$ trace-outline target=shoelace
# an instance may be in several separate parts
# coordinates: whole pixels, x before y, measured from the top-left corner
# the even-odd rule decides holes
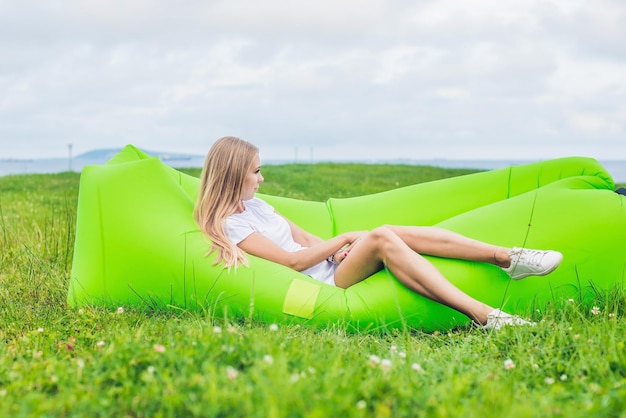
[[[513,251],[511,255],[512,258],[515,257],[515,260],[511,264],[515,266],[522,261],[526,264],[537,266],[541,265],[542,260],[545,255],[545,252],[537,250],[532,250],[518,249]]]

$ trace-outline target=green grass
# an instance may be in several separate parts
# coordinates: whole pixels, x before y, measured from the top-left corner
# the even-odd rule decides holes
[[[360,416],[521,417],[607,417],[626,416],[626,297],[622,289],[597,296],[590,306],[566,301],[529,314],[540,323],[534,328],[513,328],[490,334],[472,328],[445,333],[424,334],[418,330],[383,334],[351,334],[342,329],[316,330],[295,326],[274,327],[253,321],[229,319],[213,312],[147,311],[121,307],[120,311],[101,308],[68,309],[65,301],[72,256],[79,174],[64,173],[55,175],[25,175],[0,177],[0,416],[222,416],[297,417]],[[264,166],[264,193],[314,200],[364,194],[468,172],[425,167],[347,164]],[[600,308],[596,315],[590,311],[594,305]],[[198,176],[199,170],[184,170]]]

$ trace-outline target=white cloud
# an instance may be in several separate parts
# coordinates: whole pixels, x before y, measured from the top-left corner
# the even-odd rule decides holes
[[[407,45],[399,45],[381,53],[378,64],[378,68],[374,68],[374,72],[372,80],[375,84],[387,84],[393,81],[397,81],[402,80],[403,76],[411,72],[416,65],[416,56],[418,52],[418,47]]]
[[[0,73],[0,158],[40,157],[64,155],[67,143],[73,143],[77,153],[104,146],[121,146],[129,142],[148,149],[204,153],[213,140],[225,134],[240,135],[269,149],[313,148],[332,155],[335,149],[359,159],[366,155],[405,156],[408,151],[437,157],[476,158],[517,155],[521,158],[562,156],[577,150],[601,158],[625,156],[626,43],[626,4],[616,0],[585,1],[493,0],[432,0],[425,2],[371,0],[334,2],[226,0],[209,2],[68,0],[49,2],[0,2],[0,52],[4,57]]]

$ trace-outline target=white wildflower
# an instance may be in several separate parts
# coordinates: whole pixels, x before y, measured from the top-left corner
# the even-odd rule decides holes
[[[516,364],[510,359],[508,359],[504,361],[504,368],[507,370],[511,370],[515,368],[516,366]]]
[[[418,373],[424,373],[424,371],[420,364],[416,363],[413,363],[411,366],[412,370]]]
[[[374,367],[378,366],[381,362],[381,358],[375,355],[370,355],[369,360],[369,365],[373,367]]]
[[[392,364],[391,360],[387,359],[382,359],[380,363],[380,366],[382,370],[386,372],[390,370],[392,366]]]
[[[231,366],[227,366],[226,370],[227,378],[232,381],[237,378],[239,373],[238,370],[237,370]]]

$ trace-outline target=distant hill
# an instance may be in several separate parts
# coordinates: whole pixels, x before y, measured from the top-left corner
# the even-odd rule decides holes
[[[101,160],[106,161],[110,159],[120,152],[122,148],[113,148],[109,149],[98,149],[89,151],[73,157],[76,159],[93,160]],[[175,153],[158,151],[154,151],[142,149],[142,151],[152,156],[154,156],[164,161],[173,160],[189,160],[193,158],[201,158],[204,156],[199,155]]]
[[[116,148],[112,149],[98,149],[89,151],[75,156],[74,158],[79,159],[103,159],[108,160],[121,151],[121,148]]]

